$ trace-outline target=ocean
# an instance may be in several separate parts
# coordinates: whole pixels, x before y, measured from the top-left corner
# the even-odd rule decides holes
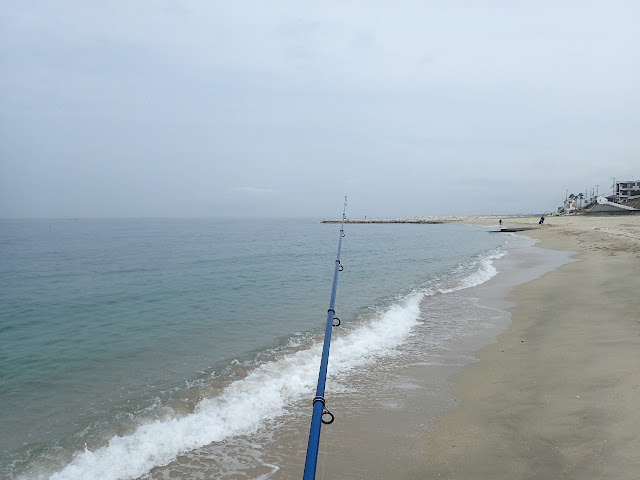
[[[0,221],[0,478],[23,479],[301,478],[339,237],[340,225],[320,223],[319,219],[45,219]],[[533,244],[517,236],[488,234],[486,227],[452,224],[346,224],[343,242],[336,309],[343,325],[334,329],[326,389],[327,405],[337,417],[362,408],[372,395],[392,410],[401,404],[402,388],[389,380],[400,367],[438,364],[441,353],[470,333],[494,323],[495,311],[478,307],[468,292],[499,274],[499,261],[515,249]],[[453,402],[445,387],[434,403]]]

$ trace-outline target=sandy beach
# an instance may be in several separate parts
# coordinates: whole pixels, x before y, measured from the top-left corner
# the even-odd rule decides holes
[[[394,375],[415,387],[395,395],[401,406],[385,408],[380,401],[371,401],[350,412],[343,408],[341,421],[326,431],[330,438],[320,472],[329,478],[414,480],[425,479],[486,480],[505,479],[580,479],[640,479],[640,243],[640,216],[575,216],[546,218],[544,225],[538,226],[539,217],[502,218],[502,228],[527,229],[516,234],[538,240],[535,246],[512,252],[506,272],[464,294],[479,298],[478,309],[493,308],[506,317],[479,335],[471,334],[434,364],[397,367]],[[499,217],[443,217],[444,221],[489,226],[488,231],[499,230]],[[425,217],[402,219],[419,224]]]
[[[577,260],[515,289],[511,327],[498,337],[498,342],[476,352],[477,362],[468,366],[456,377],[452,391],[459,401],[458,407],[440,416],[434,427],[426,428],[418,444],[423,464],[411,478],[467,479],[640,479],[640,258],[640,216],[620,216],[602,217],[577,216],[573,217],[549,217],[541,228],[537,218],[503,218],[502,227],[536,227],[523,233],[540,241],[539,247],[577,252]],[[467,217],[458,221],[496,226],[498,217]]]

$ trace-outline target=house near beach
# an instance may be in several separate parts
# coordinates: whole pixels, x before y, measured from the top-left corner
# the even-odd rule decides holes
[[[615,181],[614,179],[613,191],[612,195],[592,197],[588,202],[588,204],[583,210],[577,201],[583,198],[583,194],[576,195],[572,194],[566,198],[563,207],[558,207],[558,212],[566,215],[570,215],[582,213],[589,214],[609,215],[614,214],[640,214],[640,180],[633,180]]]
[[[640,198],[640,180],[627,180],[625,181],[615,181],[614,193],[615,201],[617,203],[624,203],[632,199],[636,198]]]
[[[578,208],[577,199],[573,197],[572,197],[565,199],[564,206],[564,212],[569,215],[578,213]]]

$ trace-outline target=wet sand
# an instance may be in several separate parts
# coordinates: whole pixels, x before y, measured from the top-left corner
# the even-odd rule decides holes
[[[548,217],[543,227],[522,233],[542,241],[537,245],[546,248],[577,251],[578,262],[570,263],[514,289],[511,327],[498,337],[498,342],[476,352],[477,362],[468,366],[456,377],[452,391],[458,400],[458,407],[440,416],[435,425],[423,431],[417,447],[421,453],[420,467],[404,478],[447,479],[640,479],[640,216],[578,217]],[[537,226],[538,218],[516,219],[503,218],[502,227]],[[459,220],[468,223],[497,225],[497,218],[477,217]]]

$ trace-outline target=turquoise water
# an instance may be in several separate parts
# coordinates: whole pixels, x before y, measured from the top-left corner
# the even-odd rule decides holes
[[[264,430],[271,417],[308,414],[291,410],[300,397],[313,397],[340,227],[310,219],[245,220],[78,220],[0,220],[0,405],[0,478],[135,478],[203,446]],[[490,261],[500,256],[503,239],[487,234],[484,228],[457,225],[346,225],[336,309],[346,329],[337,338],[333,375],[353,369],[368,357],[379,358],[402,343],[417,321],[420,298],[438,292],[444,293],[483,282],[494,274]],[[270,407],[263,411],[252,399],[269,395]],[[388,330],[385,322],[393,316],[394,328]]]

